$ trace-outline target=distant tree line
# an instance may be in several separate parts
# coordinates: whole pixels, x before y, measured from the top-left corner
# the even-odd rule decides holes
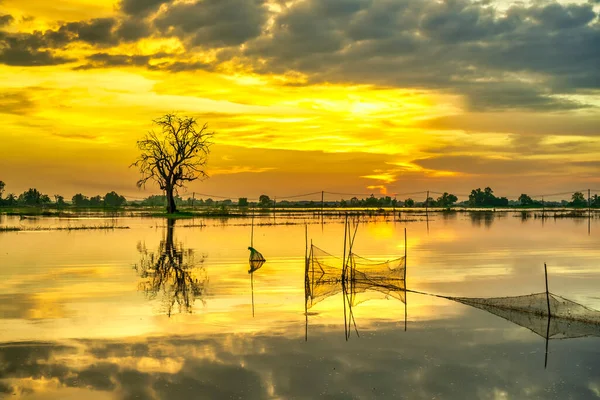
[[[582,192],[573,193],[570,200],[552,201],[543,202],[526,194],[521,194],[517,201],[511,201],[504,197],[496,197],[491,187],[472,189],[467,201],[458,202],[457,196],[446,192],[436,198],[430,197],[422,201],[416,201],[410,197],[400,201],[390,196],[377,197],[373,194],[368,197],[360,199],[356,197],[333,201],[329,200],[324,202],[323,207],[372,207],[376,208],[393,207],[431,207],[446,208],[455,206],[478,207],[565,207],[588,208],[588,200]],[[142,200],[127,201],[125,197],[113,191],[107,193],[103,196],[99,195],[91,197],[86,196],[81,193],[74,195],[69,204],[62,195],[50,196],[32,188],[18,195],[10,193],[5,196],[5,183],[0,180],[0,206],[43,206],[85,208],[118,208],[126,206],[153,207],[166,207],[169,199],[164,195],[152,195]],[[237,202],[231,199],[215,200],[211,198],[206,199],[190,197],[184,199],[178,195],[174,195],[174,201],[177,207],[218,207],[222,209],[229,207],[258,207],[262,208],[283,207],[320,207],[322,202],[313,200],[277,201],[262,193],[257,201],[250,201],[245,197],[238,198]],[[590,207],[595,208],[600,208],[600,197],[596,194],[590,197]]]
[[[4,198],[5,187],[5,183],[0,180],[0,206],[47,206],[66,207],[70,206],[75,207],[94,207],[117,208],[127,205],[127,201],[125,197],[119,194],[114,191],[107,193],[103,196],[100,195],[89,198],[80,193],[73,196],[70,204],[66,202],[64,197],[60,195],[54,195],[51,197],[34,188],[30,188],[18,196],[11,192]]]
[[[103,197],[99,195],[89,198],[83,194],[79,193],[73,196],[71,202],[72,206],[77,207],[97,207],[118,208],[123,206],[127,204],[127,200],[124,196],[120,195],[114,191],[105,194]]]

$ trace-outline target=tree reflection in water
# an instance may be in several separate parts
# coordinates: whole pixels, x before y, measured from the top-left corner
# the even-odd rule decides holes
[[[161,241],[157,252],[149,252],[145,245],[139,244],[138,249],[141,255],[140,262],[133,267],[143,280],[139,284],[138,289],[144,292],[148,299],[153,300],[160,296],[162,297],[163,310],[170,317],[174,311],[181,313],[192,313],[193,306],[196,299],[203,301],[208,281],[207,275],[203,265],[206,256],[196,259],[193,249],[184,249],[183,243],[177,243],[174,238],[174,232],[175,220],[169,219],[165,237]]]

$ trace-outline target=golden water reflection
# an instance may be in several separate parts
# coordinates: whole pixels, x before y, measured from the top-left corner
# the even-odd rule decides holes
[[[169,316],[175,311],[191,313],[196,300],[202,298],[206,291],[208,278],[204,270],[201,266],[204,262],[204,258],[197,259],[193,249],[185,248],[183,244],[175,241],[174,236],[175,220],[171,219],[167,222],[165,238],[160,242],[157,252],[150,252],[144,244],[139,244],[138,251],[141,255],[140,262],[133,267],[143,280],[139,284],[139,289],[144,292],[148,300],[156,300],[160,295],[165,314]]]
[[[515,397],[542,397],[549,378],[529,369],[538,365],[531,355],[544,350],[532,333],[443,299],[407,293],[408,330],[404,332],[405,305],[394,298],[374,297],[352,309],[361,337],[345,343],[342,294],[321,301],[309,317],[309,341],[305,344],[304,283],[305,223],[312,243],[335,255],[343,255],[343,219],[299,216],[270,225],[272,217],[258,218],[254,230],[254,245],[268,261],[248,276],[248,250],[251,221],[242,219],[169,222],[155,219],[123,218],[117,222],[131,229],[105,231],[0,232],[0,393],[33,398],[193,398],[194,393],[204,393],[206,397],[282,398],[310,398],[321,393],[352,393],[352,397],[399,396],[398,376],[405,372],[402,383],[416,392],[415,398],[460,397],[468,390],[481,391],[481,398],[502,397],[504,392]],[[383,261],[404,255],[404,227],[408,230],[407,289],[450,296],[489,297],[536,293],[544,290],[543,263],[548,263],[551,291],[600,310],[597,288],[600,283],[600,240],[598,219],[592,221],[591,231],[568,219],[541,221],[510,213],[488,220],[463,213],[431,214],[426,221],[395,222],[388,217],[372,217],[360,223],[353,250],[362,256]],[[558,343],[552,350],[565,366],[583,365],[587,372],[572,376],[550,357],[549,370],[563,379],[563,386],[585,397],[598,382],[597,342],[582,338],[570,344]],[[475,370],[480,372],[474,384],[452,392],[452,386]],[[520,374],[531,376],[531,384],[507,385]],[[54,226],[72,222],[51,219],[43,223]],[[548,399],[565,394],[558,389]],[[310,380],[317,382],[312,389],[305,387]],[[360,378],[366,373],[375,383]]]

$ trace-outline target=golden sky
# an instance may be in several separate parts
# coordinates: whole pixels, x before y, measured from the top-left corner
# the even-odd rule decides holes
[[[500,195],[564,191],[600,186],[600,121],[599,104],[600,26],[598,1],[529,2],[456,0],[340,0],[333,2],[312,0],[64,0],[0,0],[0,113],[4,124],[0,133],[0,179],[7,183],[7,192],[19,193],[30,187],[71,197],[76,192],[93,195],[115,190],[133,198],[159,192],[154,186],[141,193],[135,186],[137,172],[127,167],[136,158],[136,141],[150,128],[152,119],[171,111],[196,117],[217,133],[208,166],[209,180],[191,184],[188,191],[255,198],[262,193],[280,197],[321,190],[354,193],[401,193],[425,190],[468,193],[472,188],[490,186]]]

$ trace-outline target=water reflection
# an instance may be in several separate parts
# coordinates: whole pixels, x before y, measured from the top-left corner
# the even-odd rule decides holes
[[[492,225],[494,221],[496,214],[495,212],[479,211],[474,211],[469,213],[472,225],[477,227],[481,227],[482,223],[483,223],[485,227],[489,229]]]
[[[290,398],[374,398],[463,399],[467,398],[498,399],[498,398],[593,399],[599,384],[597,351],[588,351],[593,344],[584,339],[568,344],[558,340],[553,350],[560,363],[551,363],[546,371],[534,355],[540,353],[539,344],[529,339],[509,340],[506,333],[514,335],[519,332],[488,320],[483,313],[471,313],[468,319],[452,320],[431,324],[415,323],[408,332],[401,332],[392,324],[381,324],[376,336],[365,335],[359,340],[345,342],[336,331],[324,326],[315,327],[319,340],[303,341],[292,335],[246,335],[216,334],[203,337],[191,336],[152,337],[121,340],[78,340],[69,342],[0,344],[0,396],[58,399],[161,399],[232,398],[257,399]],[[486,333],[473,334],[484,328]]]
[[[251,247],[249,247],[251,254],[249,262],[249,266],[250,268],[248,272],[250,274],[251,288],[252,310],[252,316],[255,317],[254,294],[254,273],[263,266],[266,261],[262,255]],[[253,255],[256,259],[253,259]],[[254,253],[259,253],[257,254]]]
[[[305,340],[308,340],[308,309],[321,302],[342,292],[345,337],[347,341],[350,337],[353,329],[358,337],[360,336],[353,311],[354,307],[379,295],[388,298],[396,298],[405,304],[405,330],[407,313],[406,308],[406,255],[393,260],[381,261],[372,260],[361,257],[350,250],[348,257],[343,260],[326,252],[311,244],[305,267]],[[351,250],[354,239],[350,243]]]
[[[305,342],[303,311],[305,298],[303,253],[304,215],[290,220],[278,216],[278,226],[261,225],[258,247],[270,261],[258,270],[248,265],[248,220],[232,219],[224,228],[207,219],[205,228],[182,222],[156,230],[157,219],[118,219],[131,230],[9,233],[0,236],[0,335],[0,398],[65,399],[311,398],[324,397],[361,398],[529,398],[588,399],[600,393],[598,337],[550,341],[548,370],[543,369],[544,348],[541,337],[507,320],[459,302],[408,292],[411,322],[409,331],[402,332],[402,302],[375,290],[357,294],[356,301],[346,300],[351,332],[359,331],[361,340],[342,340],[343,300],[348,286],[309,309],[311,341]],[[600,308],[598,296],[600,235],[589,235],[570,218],[556,218],[541,231],[541,223],[521,224],[520,218],[495,218],[492,228],[483,230],[460,212],[460,217],[435,225],[427,237],[425,216],[408,225],[411,251],[409,273],[410,289],[453,296],[509,296],[542,290],[536,265],[546,260],[557,268],[556,289],[562,294],[592,308]],[[189,275],[202,283],[205,269],[211,275],[210,302],[202,312],[170,317],[167,307],[159,316],[135,287],[140,279],[149,288],[162,279],[164,287],[153,291],[157,304],[170,303],[173,314],[191,309],[181,295],[179,303],[163,292],[187,292],[191,289],[178,288],[177,276]],[[402,251],[402,223],[386,223],[384,218],[372,217],[357,234],[356,252],[377,260],[393,259]],[[326,220],[323,228],[309,225],[314,242],[343,257],[342,227],[339,217]],[[536,317],[536,331],[551,339],[556,328],[545,319]],[[259,302],[257,318],[250,317],[251,289]],[[58,226],[69,222],[52,219],[35,221],[40,224]],[[194,246],[197,259],[191,262],[186,247]],[[146,243],[150,250],[135,251],[138,242]],[[204,298],[205,291],[197,297],[188,296],[188,303]],[[592,219],[593,229],[600,229],[600,218]],[[142,275],[142,261],[153,258]],[[573,337],[572,323],[562,327]],[[130,269],[135,263],[142,279]],[[204,264],[198,254],[209,254]],[[370,300],[360,305],[358,295]],[[11,216],[5,223],[18,224]],[[177,262],[169,267],[169,257]]]
[[[527,211],[521,211],[520,214],[520,218],[522,222],[525,222],[531,218],[531,213]]]
[[[546,369],[548,360],[549,341],[555,339],[573,339],[585,337],[600,337],[600,312],[586,307],[576,302],[548,292],[519,296],[495,298],[442,297],[476,308],[483,310],[523,327],[544,338],[546,342],[544,366]]]
[[[153,300],[160,296],[162,297],[162,311],[171,316],[174,311],[181,313],[191,313],[196,299],[203,300],[208,282],[208,277],[203,266],[205,256],[195,258],[195,252],[189,248],[184,248],[183,243],[174,241],[175,220],[169,219],[167,224],[166,233],[156,252],[149,252],[145,245],[139,244],[137,249],[141,255],[139,263],[133,267],[143,280],[139,284],[139,290],[143,291],[148,299]]]

